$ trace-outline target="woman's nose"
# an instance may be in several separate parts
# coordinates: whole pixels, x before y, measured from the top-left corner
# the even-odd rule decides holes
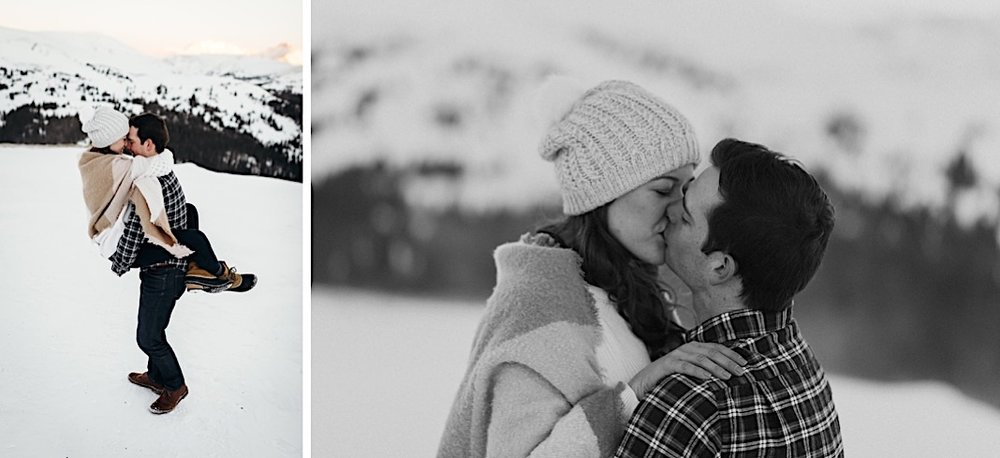
[[[668,224],[678,221],[680,216],[678,212],[678,203],[674,202],[667,206],[665,213],[666,218]]]

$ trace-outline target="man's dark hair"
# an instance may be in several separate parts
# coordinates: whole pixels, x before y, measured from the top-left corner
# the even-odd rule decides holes
[[[129,126],[137,128],[137,135],[140,141],[144,142],[148,139],[152,140],[155,146],[157,153],[162,153],[169,143],[169,133],[166,125],[163,119],[152,113],[144,113],[133,117],[129,121]]]
[[[742,279],[741,297],[750,309],[765,311],[781,311],[790,306],[794,295],[804,288],[818,269],[834,225],[834,208],[816,180],[797,163],[763,146],[732,139],[724,139],[712,149],[711,163],[719,169],[719,192],[723,201],[710,212],[708,219],[708,237],[701,250],[706,253],[717,251],[728,253],[737,263],[737,275]]]

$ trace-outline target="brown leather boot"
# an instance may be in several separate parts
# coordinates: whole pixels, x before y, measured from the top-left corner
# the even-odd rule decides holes
[[[149,410],[154,414],[163,414],[173,411],[182,399],[184,399],[189,393],[186,383],[176,390],[164,390],[156,401],[150,405]]]
[[[128,374],[128,380],[132,383],[149,389],[160,395],[165,390],[164,386],[152,380],[146,372],[140,373],[134,372]]]

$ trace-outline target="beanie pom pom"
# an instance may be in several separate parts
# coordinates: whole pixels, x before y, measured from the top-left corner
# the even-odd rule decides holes
[[[558,75],[553,75],[548,77],[537,90],[534,99],[534,110],[536,118],[548,128],[557,123],[570,112],[575,103],[585,94],[588,88],[579,81],[569,77]]]
[[[84,108],[78,110],[78,114],[82,122],[81,129],[86,134],[94,147],[99,148],[107,147],[126,136],[129,130],[128,118],[123,114],[113,108],[106,106],[100,106],[96,110],[90,111]]]
[[[87,125],[91,119],[93,119],[97,109],[89,105],[85,104],[83,105],[78,105],[77,107],[78,117],[81,123],[81,127]]]

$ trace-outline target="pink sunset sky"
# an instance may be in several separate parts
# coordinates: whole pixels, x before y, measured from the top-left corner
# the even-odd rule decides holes
[[[70,0],[36,0],[29,2],[10,2],[0,17],[0,27],[34,31],[83,32],[105,34],[143,53],[157,57],[179,54],[240,54],[251,55],[281,47],[288,50],[281,60],[297,65],[302,65],[303,29],[303,0],[185,0],[155,1],[90,0],[85,2]]]

